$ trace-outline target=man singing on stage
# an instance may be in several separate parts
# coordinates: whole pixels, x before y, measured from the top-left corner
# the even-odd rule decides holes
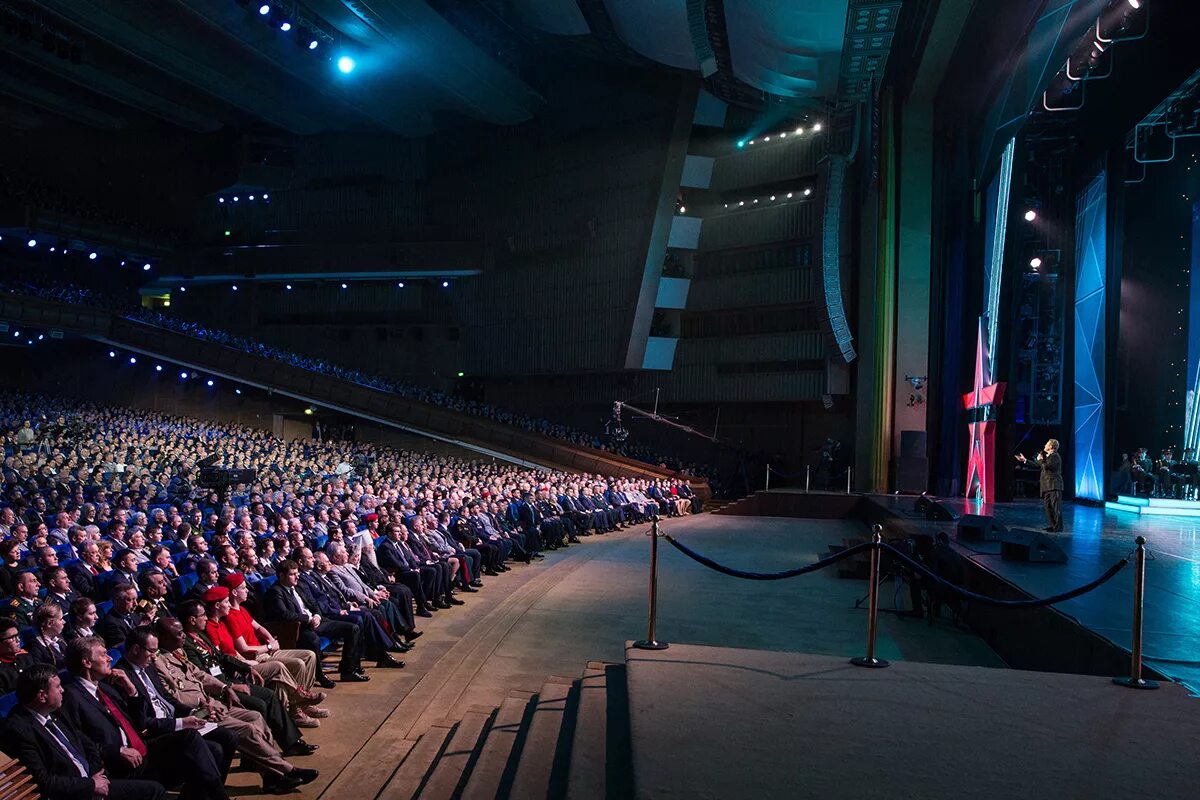
[[[1059,443],[1057,439],[1049,439],[1044,446],[1043,451],[1038,454],[1036,459],[1040,467],[1040,490],[1043,500],[1045,512],[1049,525],[1044,529],[1048,532],[1059,532],[1063,531],[1062,514],[1062,493],[1064,486],[1062,475],[1062,460],[1058,453]],[[1017,459],[1023,464],[1028,461],[1023,454],[1018,454]]]

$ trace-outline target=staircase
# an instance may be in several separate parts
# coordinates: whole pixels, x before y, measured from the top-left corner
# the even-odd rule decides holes
[[[560,800],[592,800],[633,796],[625,665],[590,661],[580,678],[550,677],[537,693],[511,692],[499,707],[471,706],[459,717],[436,721],[417,739],[376,800],[532,800],[539,797]]]

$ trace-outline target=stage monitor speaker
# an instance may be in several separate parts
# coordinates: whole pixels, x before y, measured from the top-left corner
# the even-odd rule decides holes
[[[914,509],[916,513],[921,514],[928,520],[935,521],[954,521],[957,517],[955,513],[935,498],[922,494],[915,502]]]
[[[995,521],[993,517],[982,515],[966,514],[958,521],[957,536],[959,540],[980,542],[987,541],[1002,541],[1008,532],[1003,525]]]
[[[1044,533],[1032,530],[1014,529],[1004,535],[1001,546],[1001,557],[1006,560],[1061,564],[1067,562],[1068,556],[1060,546]]]

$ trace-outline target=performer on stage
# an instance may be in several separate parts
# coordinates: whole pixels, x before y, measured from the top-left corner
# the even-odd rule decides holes
[[[1062,514],[1062,494],[1064,487],[1062,472],[1062,460],[1059,454],[1059,440],[1050,438],[1044,446],[1044,450],[1035,457],[1041,469],[1040,478],[1040,489],[1043,500],[1046,517],[1049,525],[1044,529],[1048,532],[1059,532],[1063,531]],[[1016,459],[1024,464],[1028,461],[1023,454],[1017,454]]]

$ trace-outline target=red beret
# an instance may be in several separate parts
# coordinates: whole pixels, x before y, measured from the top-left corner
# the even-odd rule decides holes
[[[240,573],[234,572],[222,575],[219,581],[221,586],[231,591],[244,583],[246,578]]]
[[[205,603],[219,602],[218,601],[229,598],[229,589],[222,586],[214,586],[204,592],[202,598]]]

